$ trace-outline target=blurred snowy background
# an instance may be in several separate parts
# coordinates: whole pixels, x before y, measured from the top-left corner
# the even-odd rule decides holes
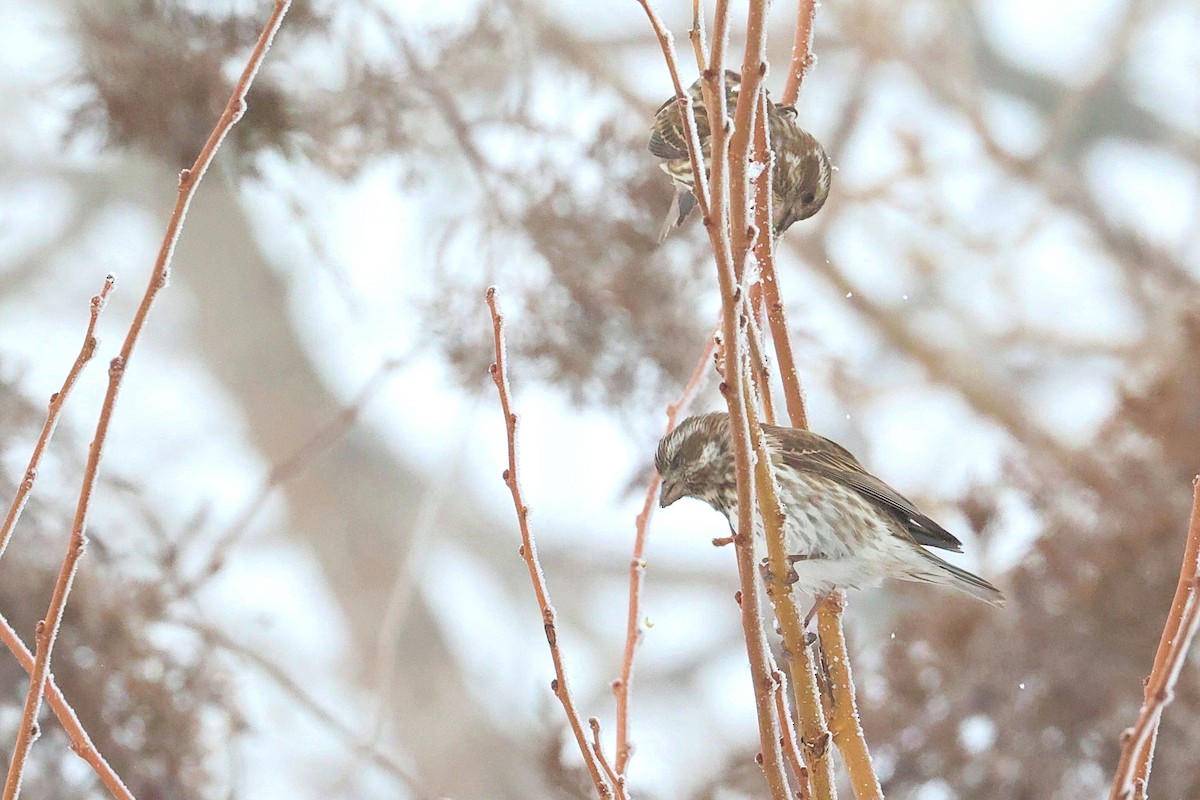
[[[651,113],[672,90],[656,44],[637,2],[297,2],[187,221],[173,271],[123,385],[94,507],[92,535],[53,668],[93,737],[140,798],[590,797],[548,683],[552,673],[504,485],[504,429],[486,369],[492,355],[483,288],[497,283],[507,310],[526,489],[578,702],[611,732],[634,522],[664,414],[702,350],[718,305],[705,237],[695,220],[660,248],[654,239],[672,191],[644,146]],[[965,564],[1002,585],[1012,602],[1001,612],[934,588],[899,586],[852,595],[847,617],[868,738],[889,798],[1097,798],[1115,765],[1118,732],[1133,720],[1179,566],[1192,476],[1200,467],[1200,9],[1196,0],[835,1],[818,9],[814,68],[799,100],[800,120],[822,140],[838,169],[826,209],[784,237],[781,274],[815,429],[839,441],[967,542]],[[182,168],[194,160],[270,7],[266,1],[8,0],[0,33],[0,498],[12,497],[45,410],[80,344],[89,300],[111,270],[119,282],[100,327],[101,348],[71,401],[23,522],[0,567],[0,610],[29,638],[58,566],[109,361],[145,286]],[[631,782],[639,798],[761,797],[753,706],[735,604],[733,554],[708,544],[725,530],[719,516],[691,500],[655,517],[643,607],[649,623],[633,687]],[[1162,798],[1200,797],[1200,682],[1193,662],[1166,717],[1153,783]],[[47,715],[26,784],[28,798],[93,798],[104,794]],[[0,740],[7,758],[27,681],[12,657],[0,656]],[[769,87],[781,94],[794,9],[775,3]],[[684,43],[691,3],[662,0],[658,8]],[[696,407],[717,407],[711,384]]]

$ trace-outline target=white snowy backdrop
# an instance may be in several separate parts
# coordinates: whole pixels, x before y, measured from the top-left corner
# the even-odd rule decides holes
[[[663,415],[701,351],[718,306],[704,234],[694,221],[660,248],[653,241],[671,192],[644,145],[649,118],[671,85],[637,2],[379,3],[297,3],[186,224],[172,276],[128,371],[107,450],[88,551],[54,668],[93,736],[139,797],[588,797],[548,684],[552,674],[504,483],[504,429],[485,369],[492,355],[483,288],[496,283],[510,315],[511,372],[522,423],[523,475],[577,699],[611,731],[634,522]],[[857,0],[818,8],[814,68],[799,101],[800,120],[824,142],[838,168],[828,206],[784,237],[780,265],[814,429],[840,442],[967,542],[964,564],[998,582],[1014,601],[998,613],[929,587],[894,587],[853,595],[847,617],[867,732],[889,798],[1097,797],[1111,776],[1119,730],[1132,720],[1175,580],[1193,474],[1200,468],[1200,43],[1200,5],[1192,0],[1044,3]],[[10,2],[0,32],[0,481],[7,504],[39,430],[44,406],[77,352],[90,299],[110,271],[118,284],[100,327],[101,350],[71,400],[30,509],[0,567],[0,610],[27,636],[49,597],[109,360],[146,283],[182,167],[193,161],[268,10],[268,2]],[[757,797],[755,718],[737,618],[732,554],[709,545],[724,521],[690,500],[654,518],[643,602],[648,626],[633,688],[633,787],[641,797]],[[1168,715],[1154,780],[1163,797],[1195,796],[1200,688],[1193,664]],[[103,796],[47,716],[26,791],[31,798]],[[0,658],[0,741],[9,753],[24,691],[24,672]],[[773,16],[771,91],[781,93],[793,11],[780,3]],[[661,2],[658,7],[684,43],[691,3]],[[717,406],[711,385],[696,407]]]

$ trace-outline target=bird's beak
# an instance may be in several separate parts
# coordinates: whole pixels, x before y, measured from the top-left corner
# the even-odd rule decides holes
[[[660,507],[664,508],[669,506],[684,496],[685,490],[681,482],[672,483],[664,481],[662,485],[660,496]]]

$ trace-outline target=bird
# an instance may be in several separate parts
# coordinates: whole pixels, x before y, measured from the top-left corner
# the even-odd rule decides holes
[[[762,424],[766,450],[772,462],[785,522],[785,547],[791,566],[787,580],[800,590],[820,598],[836,590],[871,587],[889,578],[946,585],[998,607],[1004,604],[1003,594],[991,583],[936,556],[927,547],[962,553],[961,542],[883,481],[867,472],[851,453],[834,442],[807,430]],[[738,524],[737,488],[729,416],[722,411],[689,417],[659,441],[654,463],[662,479],[660,504],[664,509],[685,496],[701,500],[724,515],[735,532]],[[754,532],[761,538],[764,534],[760,520]]]
[[[832,168],[823,147],[813,136],[798,125],[796,108],[775,104],[768,97],[767,110],[771,145],[775,158],[773,176],[773,233],[777,238],[794,223],[812,216],[822,207],[829,193]],[[660,243],[675,228],[681,225],[695,205],[694,181],[680,106],[673,96],[656,111],[648,146],[652,154],[663,160],[661,167],[676,186],[676,194],[659,237]],[[701,81],[697,80],[688,90],[695,113],[697,136],[700,141],[706,175],[711,170],[711,131],[701,91]],[[725,74],[727,113],[732,117],[740,91],[740,74],[727,70]]]

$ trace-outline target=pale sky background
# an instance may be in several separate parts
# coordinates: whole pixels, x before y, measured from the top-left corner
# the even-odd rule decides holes
[[[381,158],[348,183],[303,162],[261,158],[261,179],[242,182],[238,197],[277,273],[288,276],[291,306],[312,362],[334,394],[351,403],[382,362],[401,355],[410,360],[366,407],[360,425],[441,484],[468,483],[471,502],[511,531],[513,570],[519,541],[506,486],[504,427],[486,373],[471,395],[434,352],[409,353],[421,332],[410,306],[426,297],[435,252],[422,233],[454,210],[458,184],[406,192],[395,164]],[[944,114],[901,72],[884,68],[865,108],[865,131],[905,131],[950,165],[933,189],[974,230],[1007,243],[995,254],[963,251],[951,288],[960,313],[989,333],[1029,325],[1106,343],[1133,342],[1144,323],[1071,221],[1048,219],[1046,201],[988,168],[966,123]],[[877,341],[821,278],[799,271],[790,253],[785,285],[795,323],[814,428],[847,446],[882,477],[916,498],[953,532],[968,526],[950,502],[972,485],[999,481],[1010,445],[1006,435],[911,366],[886,359]],[[702,665],[688,689],[635,699],[636,781],[660,798],[705,776],[694,767],[756,737],[752,698],[737,640],[732,553],[707,544],[726,529],[719,514],[688,500],[654,516],[643,610],[652,624],[638,658],[646,667],[696,657]],[[244,419],[191,345],[194,298],[171,287],[161,294],[122,389],[103,470],[138,480],[165,523],[182,527],[203,506],[218,531],[254,496],[269,467],[247,441]],[[105,370],[142,292],[169,210],[117,202],[74,249],[44,264],[33,292],[0,298],[0,370],[31,397],[49,397],[78,349],[89,299],[110,271],[118,284],[98,330],[102,346],[67,408],[59,443],[85,444],[104,390]],[[542,549],[587,549],[622,564],[628,557],[642,494],[626,487],[649,463],[661,416],[639,421],[637,431],[602,407],[579,407],[516,359],[509,365],[521,427],[522,480]],[[0,269],[58,231],[73,198],[56,174],[128,157],[85,141],[63,147],[70,98],[50,87],[74,68],[68,5],[14,0],[0,31]],[[204,617],[231,633],[252,630],[263,651],[283,663],[304,663],[308,688],[351,722],[371,717],[374,702],[342,677],[347,664],[375,657],[350,651],[339,609],[309,551],[273,530],[284,509],[275,497],[202,600]],[[514,599],[470,549],[428,530],[418,543],[418,589],[448,599],[437,608],[454,650],[490,712],[531,729],[560,725],[559,709],[545,688],[553,672],[529,596]],[[286,697],[249,672],[236,688],[252,726],[237,754],[242,795],[267,800],[309,796],[314,778],[345,765],[344,750]],[[978,3],[990,41],[1005,58],[1059,81],[1085,82],[1124,3],[990,0]],[[1097,148],[1088,161],[1103,206],[1152,241],[1172,244],[1196,229],[1200,176],[1195,167],[1158,150],[1114,139]],[[1173,2],[1156,9],[1127,74],[1144,109],[1194,133],[1200,129],[1200,14],[1195,3]],[[906,302],[934,332],[947,322],[928,308],[924,278],[897,264],[890,248],[926,223],[890,208],[845,214],[827,240],[860,291],[879,301]],[[587,637],[567,625],[561,637],[578,700],[612,732],[611,682],[624,636],[625,583],[597,582]],[[1083,367],[1033,375],[1029,408],[1066,444],[1086,442],[1116,402],[1120,365],[1082,361]],[[958,562],[998,579],[1039,533],[1040,518],[1012,491],[1005,498],[1003,532],[986,551],[970,541]],[[554,13],[599,36],[652,38],[637,2],[549,4]],[[841,157],[833,191],[864,190],[900,170],[904,154],[863,134]],[[827,132],[844,97],[848,65],[819,61],[805,88],[800,114],[816,132]],[[1032,151],[1044,134],[1029,108],[996,97],[985,105],[986,118],[1014,154]],[[393,13],[410,32],[461,25],[475,3],[392,2]],[[654,567],[666,562],[722,576],[729,593],[687,593],[655,586]],[[868,403],[848,414],[828,387],[827,359],[845,362],[876,391]],[[622,50],[648,103],[668,96],[670,79],[653,49]],[[75,484],[55,460],[37,488],[45,503],[70,508]],[[972,716],[963,723],[963,740],[984,751],[996,734],[989,720]],[[317,52],[287,54],[317,81],[337,82]],[[658,6],[684,45],[689,3],[661,1]],[[395,797],[396,784],[382,777],[356,782],[355,797]],[[931,251],[960,246],[933,226],[916,237]],[[103,493],[94,507],[97,531],[120,523]],[[876,590],[852,598],[852,614],[880,611],[881,594]],[[521,142],[495,142],[497,161],[521,162]],[[589,129],[595,117],[568,104],[562,123]],[[897,25],[919,31],[928,20],[897,5]],[[542,84],[551,114],[566,90],[549,79]],[[540,324],[509,302],[512,330]],[[28,451],[18,447],[0,455],[13,470],[21,469]],[[372,30],[346,25],[370,53]],[[917,800],[955,797],[932,783]],[[307,210],[308,230],[292,225],[294,204]],[[776,63],[769,85],[781,93],[784,64]],[[268,3],[237,2],[219,8],[266,10]],[[1027,238],[1019,233],[1032,217],[1046,222]],[[550,572],[551,595],[572,588]],[[452,488],[429,503],[460,502]],[[709,737],[673,736],[688,729],[710,731]],[[914,207],[931,186],[912,187]],[[781,30],[791,10],[776,3]],[[223,179],[221,161],[207,180]]]

